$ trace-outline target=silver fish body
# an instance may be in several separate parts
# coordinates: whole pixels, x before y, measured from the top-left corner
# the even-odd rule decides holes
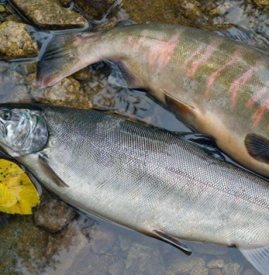
[[[234,166],[211,157],[198,148],[168,132],[149,128],[105,114],[94,111],[76,110],[68,108],[41,106],[38,114],[46,120],[49,133],[48,143],[40,151],[28,154],[14,157],[21,163],[49,189],[70,204],[85,211],[141,232],[160,238],[159,232],[171,237],[226,245],[233,245],[249,249],[263,247],[269,244],[269,186],[267,182]],[[1,132],[0,145],[5,151],[7,142]],[[0,107],[0,115],[7,110],[12,113],[19,111]],[[32,109],[32,117],[38,112]],[[12,117],[5,123],[12,123]],[[23,132],[24,126],[18,125]],[[20,107],[23,113],[26,107]],[[2,114],[1,123],[5,120]],[[65,185],[58,184],[61,180]]]

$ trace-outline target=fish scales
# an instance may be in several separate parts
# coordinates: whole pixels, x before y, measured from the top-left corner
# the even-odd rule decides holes
[[[88,213],[169,242],[189,253],[190,251],[178,238],[227,245],[236,245],[247,258],[262,274],[266,275],[268,270],[269,220],[269,187],[268,182],[231,164],[215,159],[197,147],[168,132],[150,128],[103,113],[91,110],[83,110],[43,105],[12,105],[0,106],[0,148],[14,158],[51,191],[70,204]]]
[[[196,29],[176,25],[162,24],[140,24],[116,28],[98,33],[82,34],[77,37],[64,36],[56,38],[52,45],[58,49],[62,47],[67,54],[60,57],[49,50],[39,65],[38,82],[41,87],[51,85],[62,78],[90,64],[103,60],[118,62],[129,77],[127,81],[130,87],[144,88],[150,91],[153,95],[179,114],[189,125],[197,131],[214,137],[218,146],[231,157],[243,165],[265,176],[269,176],[269,168],[268,164],[269,154],[269,115],[268,111],[269,101],[269,55],[260,49],[207,32]],[[259,139],[265,139],[264,153],[260,155]]]
[[[47,174],[42,172],[36,153],[17,158],[52,191],[74,206],[96,215],[149,234],[155,227],[172,235],[187,239],[232,245],[251,246],[263,245],[269,237],[266,229],[269,225],[268,214],[268,184],[261,180],[228,164],[217,161],[191,145],[169,133],[150,129],[133,123],[92,111],[88,112],[68,109],[46,108],[45,110],[50,132],[50,142],[44,151],[48,158],[50,166],[69,187],[64,189],[48,179]]]

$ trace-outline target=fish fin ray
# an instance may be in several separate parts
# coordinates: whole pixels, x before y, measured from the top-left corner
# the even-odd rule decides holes
[[[239,248],[239,249],[244,256],[260,273],[264,275],[268,275],[269,271],[269,246],[265,246],[267,247],[253,248],[249,249],[243,248]]]
[[[186,245],[178,238],[170,235],[161,230],[154,229],[153,231],[160,239],[173,245],[183,251],[185,254],[190,255],[192,254],[192,252],[190,248]]]
[[[248,152],[253,158],[261,162],[265,163],[269,163],[269,140],[261,136],[254,133],[248,133],[245,138],[245,145]]]
[[[200,148],[209,155],[217,159],[222,161],[226,161],[226,159],[224,153],[220,150],[216,144],[215,139],[212,137],[204,134],[194,133],[175,133],[178,135],[184,140]]]
[[[195,107],[192,106],[186,103],[175,98],[164,91],[161,91],[164,93],[165,101],[166,106],[179,115],[180,117],[188,126],[192,127],[194,126],[190,124],[192,123],[188,123],[185,121],[192,121],[194,125],[195,124],[197,119],[196,118],[197,114],[196,113]]]
[[[69,187],[55,172],[50,166],[49,167],[48,161],[46,156],[42,154],[39,154],[38,156],[38,160],[40,161],[42,169],[46,173],[52,178],[56,185],[58,185],[60,187]]]

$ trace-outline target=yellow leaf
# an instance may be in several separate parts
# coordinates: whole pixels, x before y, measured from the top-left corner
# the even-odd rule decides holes
[[[32,214],[32,207],[34,207],[40,203],[39,195],[35,187],[32,183],[27,175],[23,171],[19,166],[12,162],[0,158],[0,211],[11,214]]]

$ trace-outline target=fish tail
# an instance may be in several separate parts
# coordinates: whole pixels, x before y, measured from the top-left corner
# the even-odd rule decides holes
[[[52,39],[45,52],[38,64],[37,75],[37,85],[40,89],[54,84],[62,79],[83,68],[92,63],[99,61],[95,58],[97,60],[88,61],[88,65],[85,58],[87,51],[87,45],[97,40],[97,33],[81,33],[79,34],[73,34],[55,35]]]

